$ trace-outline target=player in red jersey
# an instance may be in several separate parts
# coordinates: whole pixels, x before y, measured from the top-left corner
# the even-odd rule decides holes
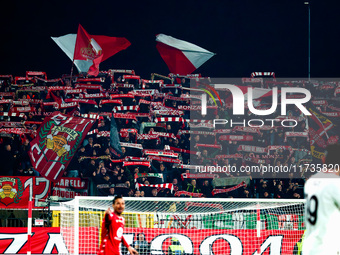
[[[113,200],[113,206],[114,212],[109,207],[106,211],[102,224],[102,228],[101,239],[102,240],[100,248],[98,255],[121,255],[119,246],[122,241],[125,247],[126,246],[130,254],[134,255],[138,255],[137,251],[127,243],[123,236],[123,232],[125,220],[121,215],[125,208],[125,204],[124,199],[120,196],[116,196]]]

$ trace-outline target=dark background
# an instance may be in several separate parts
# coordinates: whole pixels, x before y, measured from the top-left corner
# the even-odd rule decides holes
[[[65,73],[70,73],[72,62],[53,41],[50,36],[60,36],[70,33],[76,33],[79,22],[89,34],[125,37],[131,42],[131,46],[102,63],[100,69],[118,68],[133,69],[144,78],[149,78],[151,73],[168,74],[168,69],[156,49],[155,34],[163,33],[198,45],[217,54],[196,71],[210,77],[249,77],[252,71],[274,71],[277,77],[307,77],[308,37],[308,9],[303,0],[263,0],[187,1],[98,1],[36,1],[8,1],[1,3],[0,18],[1,37],[0,50],[0,74],[12,74],[16,76],[24,76],[27,70],[46,71],[49,78],[56,78]],[[339,45],[340,5],[335,1],[313,0],[311,4],[311,77],[339,77],[339,60],[340,54]]]

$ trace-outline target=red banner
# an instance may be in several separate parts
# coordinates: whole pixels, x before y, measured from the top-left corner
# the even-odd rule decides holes
[[[340,117],[340,112],[323,112],[321,113],[329,117]]]
[[[159,161],[171,163],[175,163],[180,164],[182,163],[182,161],[178,159],[174,159],[166,157],[152,156],[148,156],[148,159]]]
[[[74,242],[65,242],[62,235],[60,233],[60,228],[54,227],[47,228],[37,227],[32,227],[31,248],[31,254],[68,254],[73,252]],[[0,254],[27,254],[28,247],[27,236],[27,228],[16,228],[0,228]],[[99,236],[99,232],[97,227],[81,227],[79,230],[80,247],[79,254],[96,254],[98,250]],[[64,236],[73,233],[73,231],[64,231]],[[86,242],[82,240],[87,240]]]
[[[57,196],[60,198],[66,198],[68,199],[73,198],[76,196],[87,196],[88,194],[88,189],[89,181],[88,179],[78,178],[62,177],[59,182],[55,183],[53,189],[52,187],[52,192],[53,196]]]
[[[76,84],[75,87],[76,89],[80,89],[95,90],[99,90],[100,92],[104,92],[104,91],[101,85],[89,84]]]
[[[137,140],[152,140],[159,139],[159,134],[137,134]]]
[[[46,118],[40,127],[38,132],[38,136],[31,142],[31,146],[29,154],[33,167],[44,177],[54,182],[59,181],[72,158],[78,148],[86,135],[91,128],[95,120],[86,119],[79,117],[72,117],[56,112],[50,117]]]
[[[304,231],[290,230],[261,230],[259,239],[256,230],[247,230],[239,229],[235,230],[191,229],[163,229],[141,228],[124,228],[124,234],[125,238],[129,243],[137,237],[139,233],[144,233],[146,240],[150,245],[151,254],[167,254],[171,238],[177,238],[184,250],[184,254],[212,254],[216,255],[237,254],[251,255],[256,254],[257,248],[261,248],[262,255],[275,254],[293,254],[294,245],[299,241]]]
[[[31,112],[35,111],[35,107],[28,106],[26,107],[13,107],[8,111],[11,113],[20,113],[27,112]]]
[[[50,184],[48,180],[42,177],[17,177],[0,177],[0,208],[3,209],[20,209],[18,208],[27,209],[28,207],[28,203],[30,195],[34,198],[33,208],[38,208],[38,204],[39,200],[45,201],[48,195]]]
[[[97,103],[93,100],[87,99],[71,98],[70,98],[68,99],[63,100],[67,103],[72,102],[74,102],[88,104],[97,105]]]
[[[80,98],[88,99],[93,98],[91,99],[100,98],[107,98],[108,96],[108,94],[106,93],[96,93],[92,94],[80,94],[79,97]]]
[[[198,144],[197,142],[196,147],[204,147],[209,148],[222,149],[222,145],[218,144]]]
[[[104,99],[99,102],[99,106],[102,107],[102,105],[107,104],[117,104],[122,105],[122,100],[120,99],[116,100]]]
[[[176,138],[175,134],[171,133],[161,132],[155,132],[153,131],[152,133],[152,131],[148,134],[155,135],[159,135],[161,137],[165,137],[175,139],[177,139],[177,136]]]
[[[130,94],[111,94],[110,97],[111,99],[124,98],[129,98],[134,99],[134,95]]]
[[[135,166],[139,165],[149,167],[149,168],[151,167],[151,163],[147,161],[145,162],[146,161],[137,162],[139,161],[134,161],[130,162],[124,161],[123,164],[123,166]]]
[[[132,114],[117,113],[113,113],[113,117],[116,118],[128,119],[132,119],[136,121],[137,120],[135,116]]]
[[[260,132],[259,133],[259,128],[249,127],[236,126],[231,130],[235,132],[237,132],[235,131],[250,133],[255,133],[259,134]]]
[[[213,254],[217,255],[234,254],[239,254],[250,255],[255,254],[259,247],[262,255],[275,254],[293,254],[295,244],[299,241],[303,233],[301,230],[260,230],[260,237],[257,237],[257,231],[240,229],[231,230],[203,229],[177,229],[167,228],[163,229],[147,228],[124,228],[124,237],[130,245],[133,245],[140,233],[144,233],[145,238],[149,245],[151,254],[166,254],[170,245],[170,240],[174,238],[178,239],[179,245],[183,247],[185,254]],[[34,233],[31,239],[32,254],[56,254],[61,253],[66,254],[74,252],[74,242],[68,237],[69,242],[64,242],[63,237],[60,233],[60,228],[42,228],[36,227],[31,231]],[[27,228],[0,228],[0,253],[23,254],[27,254]],[[85,227],[79,229],[79,254],[96,254],[98,250],[99,236],[98,228],[94,227]],[[64,237],[74,231],[64,231]]]
[[[244,181],[239,184],[233,187],[225,189],[215,189],[212,191],[212,195],[215,196],[215,194],[226,193],[237,189],[244,186],[245,187],[247,186],[245,182]]]
[[[147,187],[161,189],[170,189],[172,193],[173,191],[173,184],[171,183],[155,184],[144,184],[136,183],[136,189],[139,190],[140,190],[141,187]]]
[[[145,149],[144,151],[143,149],[143,154],[148,155],[163,156],[174,157],[178,158],[178,153],[175,153],[171,151],[160,150],[154,149]]]
[[[243,158],[243,155],[241,154],[231,154],[227,155],[217,155],[216,154],[215,159],[219,159],[217,160],[228,158],[226,159],[233,158]]]
[[[201,193],[196,193],[184,191],[178,191],[173,195],[177,196],[181,196],[181,195],[193,197],[201,197],[205,194]]]
[[[285,139],[284,141],[286,142],[288,137],[303,137],[307,139],[308,142],[309,140],[309,136],[308,132],[285,132]]]

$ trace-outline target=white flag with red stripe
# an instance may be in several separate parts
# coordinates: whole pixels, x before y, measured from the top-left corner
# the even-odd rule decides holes
[[[247,102],[248,98],[249,89],[252,89],[252,94],[253,104],[255,107],[259,107],[261,105],[261,101],[266,98],[271,98],[273,97],[273,93],[272,89],[256,88],[248,86],[243,86],[233,85],[242,91],[244,98],[245,102],[246,100]],[[233,95],[230,95],[226,100],[226,104],[231,104],[233,101]],[[218,90],[227,90],[229,89],[220,88],[215,89]],[[279,89],[277,93],[280,94],[281,92]]]
[[[79,24],[78,34],[68,34],[63,36],[57,37],[51,37],[54,41],[65,53],[71,60],[73,60],[79,72],[91,72],[88,74],[95,74],[98,72],[98,68],[99,62],[104,61],[118,52],[125,49],[131,45],[129,41],[125,38],[119,37],[112,37],[100,35],[89,35]],[[89,54],[87,57],[85,53]],[[78,47],[76,46],[78,41]]]
[[[216,54],[209,51],[194,44],[181,40],[175,38],[167,35],[162,34],[158,34],[156,37],[157,44],[156,46],[161,56],[167,65],[170,71],[175,74],[187,75],[193,72],[208,60]]]
[[[262,99],[266,97],[271,97],[272,95],[272,89],[256,88],[257,87],[253,88],[252,89],[252,96],[253,100],[258,100]],[[244,96],[244,97],[247,101],[248,96],[249,86],[240,86],[234,85],[236,86],[243,92]]]
[[[73,59],[74,53],[77,35],[78,34],[68,34],[63,36],[57,37],[51,37],[54,41],[64,52],[72,61]],[[79,72],[87,72],[92,65],[93,65],[93,61],[79,60],[74,60],[74,63],[77,68]]]

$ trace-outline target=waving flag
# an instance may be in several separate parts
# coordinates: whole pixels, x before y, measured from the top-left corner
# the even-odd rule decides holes
[[[253,105],[256,106],[264,105],[266,101],[270,100],[270,104],[271,104],[273,93],[272,89],[254,88],[252,88],[252,92]],[[248,99],[249,88],[251,88],[250,86],[244,86],[232,85],[236,87],[241,91],[242,91],[245,101],[249,100]],[[233,97],[231,94],[230,96],[226,98],[226,103],[230,103],[229,104],[233,102]],[[227,90],[229,89],[221,88],[216,88],[217,91],[223,90]],[[277,93],[280,94],[281,92],[279,89]]]
[[[96,72],[96,65],[114,55],[120,51],[128,48],[131,44],[126,38],[118,37],[112,37],[100,35],[89,35],[79,24],[78,32],[80,33],[80,37],[77,41],[81,44],[78,44],[77,52],[75,52],[77,38],[78,38],[77,34],[69,34],[59,37],[51,37],[56,43],[65,53],[72,61],[74,57],[74,62],[79,72],[91,72]],[[79,45],[83,45],[79,48]],[[94,62],[93,59],[97,59]],[[83,48],[83,51],[80,49]]]
[[[307,106],[308,111],[310,111],[312,115],[308,116],[309,136],[311,151],[314,162],[321,163],[321,161],[324,156],[324,152],[327,146],[327,145],[336,143],[340,140],[339,136],[340,132],[340,122],[338,117],[333,118],[325,115],[320,111],[316,108],[314,104],[310,102]]]
[[[62,176],[69,163],[88,132],[91,128],[94,122],[94,120],[77,117],[71,117],[57,112],[45,119],[40,128],[37,136],[31,143],[29,154],[32,165],[43,177],[53,182],[58,182]]]
[[[99,65],[102,60],[103,54],[102,49],[96,40],[89,35],[81,25],[79,25],[78,30],[77,36],[74,53],[74,60],[79,60],[92,61],[93,65],[89,68],[88,74],[91,75],[97,76],[99,72]]]
[[[77,35],[78,34],[68,34],[63,36],[57,37],[51,37],[54,41],[64,52],[71,60],[72,61],[73,59],[75,46]],[[92,61],[80,60],[74,60],[74,63],[77,68],[79,72],[88,72],[89,68],[93,65]]]
[[[248,94],[249,88],[252,88],[252,96],[253,100],[258,100],[262,99],[266,97],[271,97],[272,95],[272,89],[268,89],[258,88],[249,86],[245,86],[233,85],[240,89],[243,93],[246,100],[248,98]],[[217,90],[219,90],[218,88]]]
[[[193,72],[213,56],[216,55],[215,54],[194,44],[181,40],[177,39],[173,37],[162,34],[158,34],[156,37],[157,44],[156,46],[161,56],[167,65],[170,71],[175,74],[187,75]]]

